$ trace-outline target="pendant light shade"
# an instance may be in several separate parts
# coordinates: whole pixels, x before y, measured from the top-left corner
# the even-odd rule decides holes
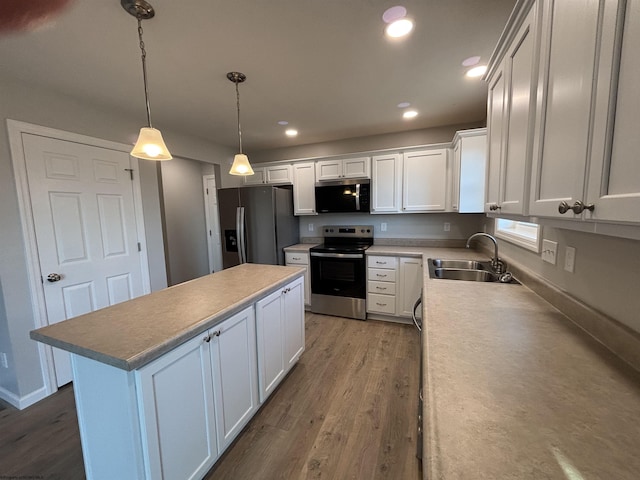
[[[161,132],[153,127],[151,121],[150,106],[147,82],[146,55],[146,51],[143,37],[142,20],[152,18],[156,15],[152,6],[144,0],[121,0],[121,5],[126,11],[137,19],[138,27],[139,44],[141,53],[144,87],[147,118],[147,127],[141,128],[138,139],[129,155],[142,159],[160,161],[173,159],[162,137]]]
[[[160,161],[169,160],[173,159],[165,144],[160,131],[154,128],[148,127],[142,127],[137,141],[130,154],[135,157],[142,159]]]
[[[236,89],[237,111],[238,126],[239,146],[239,153],[235,155],[233,163],[231,168],[228,174],[245,176],[254,175],[254,171],[249,162],[247,155],[242,153],[242,143],[240,119],[240,104],[238,84],[244,82],[247,76],[239,72],[229,72],[226,77],[235,84]]]

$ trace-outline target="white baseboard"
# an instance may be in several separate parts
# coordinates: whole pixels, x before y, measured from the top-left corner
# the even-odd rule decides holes
[[[21,397],[0,386],[0,398],[7,402],[18,409],[22,410],[45,398],[47,394],[44,386],[26,395]]]

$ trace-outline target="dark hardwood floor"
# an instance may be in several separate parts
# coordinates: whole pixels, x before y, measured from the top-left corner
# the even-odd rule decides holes
[[[412,326],[373,321],[364,322],[308,313],[306,319],[306,351],[285,380],[205,478],[209,480],[332,479],[383,479],[418,480],[421,476],[420,466],[415,457],[418,380],[419,337]],[[36,478],[73,480],[84,478],[81,450],[72,388],[67,386],[51,397],[23,411],[8,408],[0,411],[0,476],[32,476]]]

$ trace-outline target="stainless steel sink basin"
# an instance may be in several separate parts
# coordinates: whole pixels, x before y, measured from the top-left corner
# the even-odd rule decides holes
[[[428,265],[430,278],[438,279],[457,280],[483,282],[510,283],[518,284],[519,282],[512,277],[510,273],[498,274],[493,271],[490,261],[465,260],[457,259],[428,259]]]
[[[460,260],[438,259],[431,259],[431,263],[434,267],[439,268],[466,269],[464,270],[490,270],[490,266],[489,262],[482,262],[474,260]]]
[[[484,270],[465,269],[445,268],[435,268],[433,278],[443,279],[488,282],[498,281],[498,276],[491,272]]]

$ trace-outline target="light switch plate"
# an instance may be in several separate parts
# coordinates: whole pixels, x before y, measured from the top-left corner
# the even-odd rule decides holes
[[[381,231],[383,232],[387,231],[387,224],[386,222],[382,222],[381,225]]]
[[[567,246],[565,250],[565,255],[564,270],[572,273],[574,272],[575,262],[576,249],[573,247]]]
[[[309,232],[313,232],[314,230],[314,224],[309,222],[308,227]]]
[[[444,230],[445,232],[449,232],[451,227],[451,224],[448,222],[444,222]]]
[[[543,261],[547,262],[554,265],[557,263],[557,242],[549,240],[543,239],[542,246],[542,252],[541,256]]]

